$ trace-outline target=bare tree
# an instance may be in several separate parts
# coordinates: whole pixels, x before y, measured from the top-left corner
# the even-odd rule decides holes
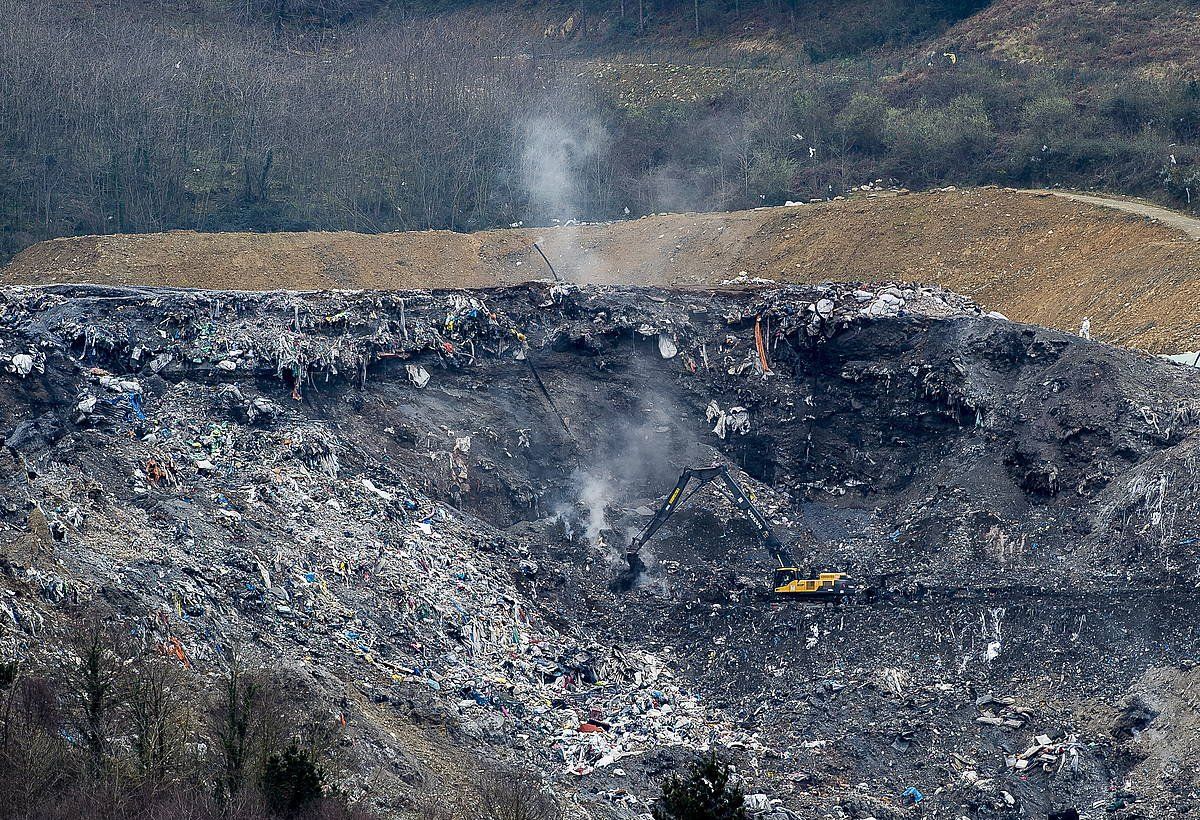
[[[475,788],[476,803],[465,807],[481,820],[562,820],[561,808],[539,777],[533,771],[495,767],[481,770]]]
[[[172,782],[182,779],[190,768],[189,741],[195,729],[195,716],[192,706],[196,693],[182,667],[172,659],[152,656],[140,659],[130,683],[127,696],[131,742],[141,780],[153,792]]]
[[[70,779],[70,767],[67,761],[67,749],[59,734],[58,695],[50,681],[45,677],[24,673],[13,663],[6,665],[0,680],[0,694],[3,698],[3,712],[0,727],[0,801],[7,816],[18,817],[31,816]]]
[[[122,711],[125,705],[126,655],[113,627],[98,618],[79,628],[72,641],[75,657],[68,660],[63,677],[68,717],[85,757],[85,773],[97,781],[105,774],[113,749],[113,743]]]

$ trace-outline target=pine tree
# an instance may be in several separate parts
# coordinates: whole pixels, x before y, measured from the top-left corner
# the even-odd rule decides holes
[[[718,759],[715,751],[694,760],[686,776],[672,775],[664,784],[662,793],[653,810],[654,820],[745,820],[744,796],[741,790],[729,784],[730,772],[729,765]]]
[[[322,797],[324,789],[324,778],[321,770],[307,753],[293,744],[282,755],[274,754],[267,760],[262,779],[263,792],[272,811],[277,815],[287,818],[293,817],[312,802]]]

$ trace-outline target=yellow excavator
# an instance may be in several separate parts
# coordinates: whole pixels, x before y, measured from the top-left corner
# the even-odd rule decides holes
[[[735,507],[747,516],[779,565],[774,572],[773,589],[776,596],[802,602],[841,602],[857,593],[857,586],[845,572],[821,572],[815,578],[796,566],[791,553],[776,536],[772,527],[744,490],[732,476],[726,466],[718,463],[707,467],[685,469],[673,489],[660,506],[647,526],[631,543],[627,556],[631,568],[642,567],[640,555],[641,548],[666,522],[676,510],[702,488],[717,479],[721,479]],[[694,479],[700,483],[685,496],[688,486]]]

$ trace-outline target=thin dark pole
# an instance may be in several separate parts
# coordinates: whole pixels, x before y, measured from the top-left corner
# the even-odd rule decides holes
[[[553,266],[541,249],[536,241],[533,246],[545,262],[553,276],[555,280],[561,282],[562,280],[555,270]]]

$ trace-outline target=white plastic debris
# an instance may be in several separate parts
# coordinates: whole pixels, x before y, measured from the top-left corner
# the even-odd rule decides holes
[[[395,496],[380,488],[367,478],[363,478],[360,483],[367,491],[384,501],[390,502],[395,500]]]
[[[13,356],[11,362],[10,369],[17,374],[22,377],[29,375],[33,370],[35,361],[32,355],[24,353],[20,353]]]
[[[418,388],[424,388],[429,382],[431,377],[428,371],[420,366],[410,364],[406,366],[406,372],[411,383]]]
[[[1159,354],[1159,358],[1185,365],[1193,367],[1200,367],[1200,352],[1194,351],[1172,354]]]
[[[678,348],[673,339],[665,333],[658,334],[658,348],[661,356],[665,359],[670,359],[675,357],[678,353]]]
[[[102,375],[99,379],[100,384],[110,391],[131,394],[142,394],[142,388],[139,381],[135,379],[125,379],[118,377],[107,375]]]
[[[710,422],[715,422],[712,432],[722,439],[733,433],[744,435],[750,431],[750,419],[748,410],[744,407],[738,406],[729,408],[728,412],[721,409],[715,400],[712,400],[706,409],[706,419]]]
[[[744,806],[747,811],[753,813],[761,813],[770,811],[772,807],[769,797],[765,794],[750,794],[744,796]]]

